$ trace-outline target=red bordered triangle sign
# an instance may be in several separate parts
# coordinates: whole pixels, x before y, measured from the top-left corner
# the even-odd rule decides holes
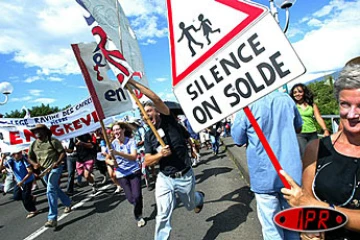
[[[249,2],[234,0],[167,0],[168,18],[170,37],[170,45],[172,65],[172,83],[173,87],[201,65],[215,53],[239,34],[265,15],[267,8],[258,4]]]

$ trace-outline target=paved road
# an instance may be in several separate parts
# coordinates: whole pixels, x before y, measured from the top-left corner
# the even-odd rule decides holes
[[[147,225],[139,230],[132,215],[132,207],[126,200],[124,194],[116,195],[112,194],[116,188],[109,183],[100,187],[101,191],[94,197],[88,197],[91,193],[89,186],[79,188],[79,194],[73,197],[74,205],[74,211],[69,214],[63,214],[63,206],[59,207],[59,219],[57,231],[43,227],[47,214],[47,201],[44,188],[34,192],[39,195],[38,200],[38,207],[44,212],[31,219],[25,219],[26,213],[20,202],[15,202],[10,199],[10,195],[0,196],[0,236],[6,240],[17,239],[50,239],[54,240],[67,239],[153,239],[156,212],[154,192],[143,188],[144,202],[144,215],[147,221]],[[194,170],[196,175],[197,189],[206,193],[204,210],[199,214],[187,211],[181,204],[175,209],[172,220],[173,229],[171,239],[181,240],[196,239],[261,239],[260,226],[256,216],[256,209],[254,197],[251,193],[247,184],[232,160],[228,158],[226,152],[222,152],[217,156],[213,156],[210,150],[202,150],[202,162]],[[66,178],[63,177],[61,186],[66,187]]]

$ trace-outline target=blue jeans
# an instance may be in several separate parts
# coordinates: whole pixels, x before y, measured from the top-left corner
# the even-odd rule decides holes
[[[58,210],[58,199],[59,197],[64,206],[70,206],[71,202],[70,198],[62,191],[59,185],[59,181],[62,173],[62,166],[60,166],[55,169],[52,169],[49,173],[44,176],[44,178],[47,184],[47,195],[49,207],[48,220],[57,220]]]
[[[256,200],[257,204],[257,211],[258,217],[262,227],[263,240],[299,240],[300,237],[298,232],[291,231],[283,229],[277,226],[273,220],[274,216],[279,212],[290,207],[286,200],[282,197],[284,196],[280,193],[275,193],[263,194],[255,193]]]
[[[212,145],[212,149],[214,153],[218,154],[220,144],[219,142],[220,136],[215,136],[217,137],[210,135],[210,140]]]
[[[197,206],[203,204],[203,197],[199,192],[195,192],[195,177],[191,168],[185,175],[179,178],[173,178],[165,176],[164,174],[160,172],[157,177],[155,189],[155,196],[156,200],[157,210],[155,233],[154,240],[163,240],[168,239],[170,235],[171,227],[170,221],[171,219],[172,213],[176,205],[176,199],[175,195],[176,193],[184,205],[189,211],[194,209]]]

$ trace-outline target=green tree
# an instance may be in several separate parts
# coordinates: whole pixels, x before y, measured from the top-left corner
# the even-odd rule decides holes
[[[337,100],[335,98],[334,93],[333,82],[333,78],[330,74],[330,76],[326,76],[323,80],[315,82],[313,82],[307,85],[314,95],[314,101],[317,105],[320,111],[321,115],[338,115],[339,113]],[[324,119],[327,127],[330,131],[332,128],[331,119]],[[318,131],[322,133],[321,127],[317,124]]]
[[[32,118],[33,117],[43,116],[55,113],[70,107],[72,105],[67,105],[67,106],[61,109],[58,107],[50,107],[50,105],[49,104],[45,105],[46,104],[41,104],[40,106],[36,106],[29,109],[29,112]],[[16,111],[11,111],[10,113],[6,113],[4,117],[7,118],[24,118],[24,117],[26,113],[24,110],[21,112],[18,110],[14,110]]]

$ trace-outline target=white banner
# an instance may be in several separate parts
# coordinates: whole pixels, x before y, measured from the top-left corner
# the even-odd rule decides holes
[[[1,152],[10,152],[23,150],[28,148],[30,144],[35,138],[33,134],[30,130],[32,128],[37,124],[45,124],[52,132],[54,137],[55,137],[61,141],[62,140],[74,137],[94,131],[101,127],[100,121],[90,98],[89,98],[79,103],[60,112],[44,116],[34,117],[25,119],[21,118],[1,118],[0,121],[0,144]],[[107,125],[114,121],[111,117],[103,120],[104,124]]]
[[[27,128],[31,128],[38,124],[45,124],[49,126],[74,122],[75,120],[85,116],[95,111],[95,109],[91,97],[90,97],[77,104],[59,112],[44,116],[24,118],[0,118],[0,127],[13,126],[22,126]]]
[[[109,68],[103,54],[95,42],[91,43],[87,43],[71,44],[75,55],[92,98],[94,102],[94,105],[100,119],[104,119],[133,109],[132,99],[127,90],[123,89],[118,81],[113,81],[109,79],[107,72]]]

